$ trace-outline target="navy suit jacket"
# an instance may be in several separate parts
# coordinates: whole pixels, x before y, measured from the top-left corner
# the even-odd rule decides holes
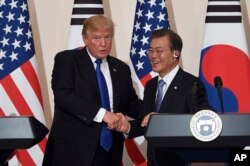
[[[52,165],[57,166],[71,165],[78,166],[91,166],[99,142],[102,125],[102,123],[98,123],[93,120],[100,108],[101,102],[94,66],[85,48],[78,50],[70,50],[61,52],[56,55],[52,78],[52,87],[54,95],[55,109],[53,122],[49,138],[47,144],[43,165],[48,166]],[[125,63],[113,57],[109,56],[107,57],[113,88],[113,108],[114,112],[120,112],[126,115],[136,118],[141,107],[141,102],[138,98],[133,88],[132,83],[130,69]],[[118,132],[113,132],[113,166],[121,165],[123,148],[124,135]]]
[[[200,79],[184,71],[180,68],[177,73],[173,80],[169,86],[167,91],[162,101],[159,113],[174,113],[178,114],[189,113],[194,113],[202,109],[211,109],[208,102],[206,90],[203,84]],[[155,112],[155,102],[157,89],[158,77],[156,77],[147,82],[144,91],[144,97],[143,101],[144,105],[143,110],[140,114],[140,119],[142,120],[144,116],[145,116],[151,112]],[[153,155],[159,157],[162,155],[165,160],[169,159],[168,158],[164,149],[154,148],[149,144],[148,147],[148,161],[152,163]],[[145,128],[140,127],[140,121],[131,121],[131,127],[130,131],[129,138],[132,138],[144,134]]]

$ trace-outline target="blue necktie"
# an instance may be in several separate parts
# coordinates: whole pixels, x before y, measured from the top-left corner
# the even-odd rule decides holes
[[[156,112],[159,112],[160,111],[161,101],[162,103],[163,91],[163,87],[165,83],[164,80],[159,80],[157,90],[156,105]]]
[[[110,106],[108,90],[106,82],[103,74],[100,69],[100,64],[101,66],[102,60],[100,59],[98,59],[95,61],[97,65],[96,70],[96,74],[98,82],[99,89],[100,91],[102,107],[109,111],[110,111]],[[108,129],[106,124],[103,124],[100,140],[100,143],[103,148],[108,152],[111,148],[113,143],[112,136],[112,132]]]

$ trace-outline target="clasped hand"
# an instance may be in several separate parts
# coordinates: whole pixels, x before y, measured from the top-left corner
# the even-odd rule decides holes
[[[120,131],[118,132],[128,133],[130,129],[130,124],[127,118],[121,113],[115,113],[109,112],[107,111],[104,116],[103,120],[106,124],[107,122],[108,129],[113,130]],[[155,112],[152,112],[145,116],[141,124],[142,127],[146,127],[148,124],[149,119],[152,114],[155,114]]]
[[[107,111],[106,112],[104,116],[103,120],[107,125],[108,129],[113,130],[115,130],[121,132],[125,132],[125,133],[129,131],[130,125],[126,117],[121,113],[114,113]]]

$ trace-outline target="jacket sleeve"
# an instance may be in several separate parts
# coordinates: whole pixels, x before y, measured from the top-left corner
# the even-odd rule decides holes
[[[76,88],[76,78],[79,77],[78,72],[76,68],[76,64],[73,53],[68,51],[69,52],[62,52],[57,54],[55,58],[55,62],[53,71],[52,76],[52,87],[54,95],[54,99],[55,105],[58,109],[56,110],[62,111],[72,116],[85,123],[90,125],[98,111],[100,107],[94,102],[89,100],[86,97],[79,95],[79,89]],[[83,94],[86,95],[88,94]]]

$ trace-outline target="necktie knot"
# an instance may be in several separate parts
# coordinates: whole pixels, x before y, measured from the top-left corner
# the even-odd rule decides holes
[[[161,79],[160,81],[159,79],[158,86],[158,87],[162,88],[165,84],[165,81]]]
[[[100,65],[102,63],[102,59],[96,59],[95,63],[98,65]]]

